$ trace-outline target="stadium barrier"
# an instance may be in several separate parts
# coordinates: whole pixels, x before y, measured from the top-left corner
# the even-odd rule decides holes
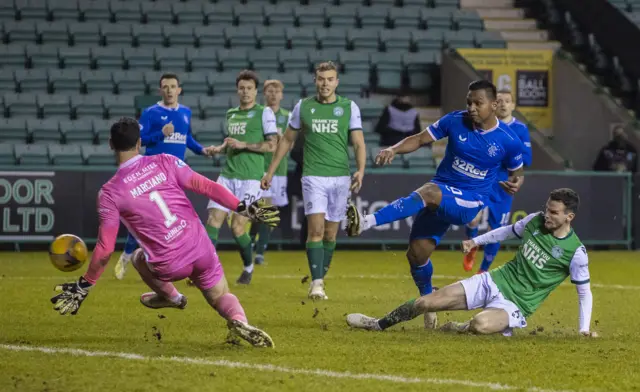
[[[1,222],[0,243],[47,243],[58,234],[72,233],[82,237],[89,243],[96,243],[98,220],[96,209],[96,197],[100,188],[114,173],[107,168],[83,167],[6,168],[0,170],[0,204]],[[514,222],[528,214],[542,209],[550,191],[562,187],[574,188],[581,196],[582,205],[574,226],[581,239],[588,245],[618,245],[630,248],[632,244],[632,201],[633,183],[631,175],[626,173],[576,172],[567,171],[557,172],[533,171],[527,173],[523,188],[515,199],[509,222]],[[430,179],[434,173],[422,171],[383,169],[373,169],[366,174],[363,189],[352,200],[362,211],[373,212],[399,197],[409,193]],[[272,244],[291,245],[299,244],[303,227],[304,215],[303,205],[299,190],[299,181],[292,173],[289,180],[290,205],[282,210],[282,222],[272,235]],[[413,217],[378,227],[357,238],[348,238],[341,230],[339,243],[344,244],[381,246],[406,244]],[[453,226],[443,241],[443,245],[458,244],[465,234],[463,228]],[[188,194],[200,217],[206,219],[206,199],[200,195]],[[226,225],[220,233],[220,244],[234,243]],[[213,179],[218,178],[216,169],[195,169]],[[486,212],[480,227],[481,232],[487,229]],[[124,238],[125,232],[122,227],[118,237]]]

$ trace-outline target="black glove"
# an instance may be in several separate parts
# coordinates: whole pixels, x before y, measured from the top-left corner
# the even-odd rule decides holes
[[[89,293],[89,290],[93,285],[87,281],[84,277],[80,277],[77,282],[64,283],[56,286],[53,291],[60,291],[62,292],[51,298],[51,303],[54,304],[54,309],[62,315],[69,313],[73,315],[77,314],[79,308]]]
[[[263,198],[261,198],[247,206],[245,201],[241,201],[236,210],[237,213],[248,218],[252,221],[266,224],[267,225],[273,227],[277,226],[280,222],[279,211],[277,207],[267,203]]]

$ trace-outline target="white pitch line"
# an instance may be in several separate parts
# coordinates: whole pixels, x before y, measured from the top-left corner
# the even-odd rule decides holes
[[[200,358],[173,356],[147,356],[135,353],[100,351],[91,351],[80,349],[0,344],[0,349],[22,352],[38,352],[46,354],[68,354],[73,356],[92,357],[109,357],[128,360],[172,362],[177,363],[240,369],[249,369],[261,371],[316,376],[342,379],[383,381],[400,384],[418,384],[451,385],[496,390],[522,390],[540,392],[573,392],[569,390],[553,390],[534,387],[524,388],[505,384],[464,380],[432,378],[417,378],[375,373],[356,373],[335,371],[323,369],[311,369],[293,368],[269,364],[257,364],[238,362],[221,359],[217,360],[211,360]]]

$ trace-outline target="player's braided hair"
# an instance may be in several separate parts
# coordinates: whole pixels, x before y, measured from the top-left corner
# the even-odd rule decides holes
[[[553,190],[550,194],[549,199],[553,201],[557,201],[563,203],[567,212],[571,212],[575,213],[579,210],[580,200],[578,193],[573,190],[569,188],[560,188]]]

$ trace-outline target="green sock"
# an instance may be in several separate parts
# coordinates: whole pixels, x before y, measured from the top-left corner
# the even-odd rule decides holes
[[[332,259],[334,251],[336,246],[336,242],[334,241],[323,241],[324,256],[323,261],[323,279],[327,273],[329,269]]]
[[[256,243],[256,254],[263,255],[267,248],[271,233],[272,230],[271,227],[265,224],[260,224],[258,231],[258,239]]]
[[[209,225],[206,225],[206,230],[209,237],[214,246],[217,244],[218,236],[219,232],[219,228],[214,227]]]
[[[321,279],[323,278],[323,270],[324,252],[323,243],[319,241],[315,242],[307,242],[306,247],[308,262],[312,278],[312,280]]]
[[[252,256],[252,251],[251,240],[250,236],[246,233],[245,233],[240,236],[234,238],[236,242],[240,248],[240,254],[243,261],[243,266],[247,267],[253,264]]]

